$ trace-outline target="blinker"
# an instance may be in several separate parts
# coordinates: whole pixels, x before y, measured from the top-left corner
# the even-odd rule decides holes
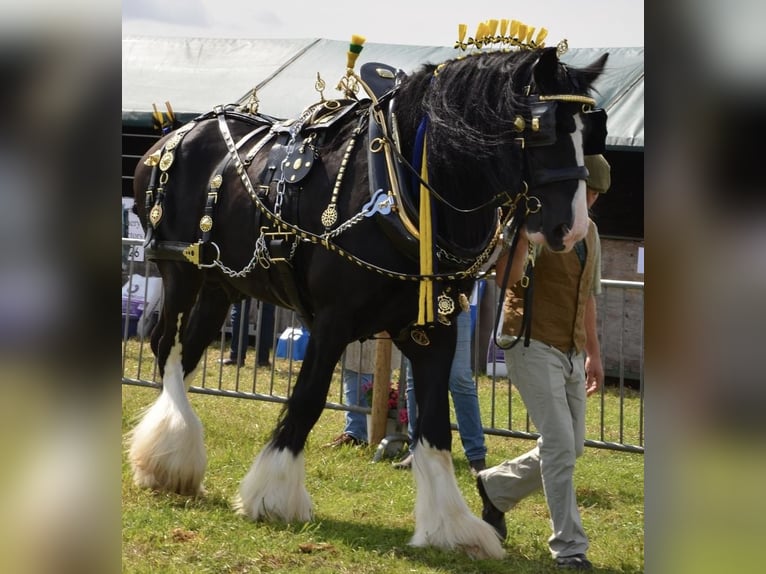
[[[605,150],[605,142],[607,134],[607,115],[604,109],[600,108],[586,111],[582,114],[584,126],[584,133],[583,150],[585,155],[594,155],[603,154]]]
[[[556,102],[550,101],[541,101],[535,98],[529,105],[529,119],[525,125],[524,136],[527,146],[536,147],[551,145],[556,142]]]

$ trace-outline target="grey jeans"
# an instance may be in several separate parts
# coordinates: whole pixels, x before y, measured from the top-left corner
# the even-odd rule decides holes
[[[533,339],[527,349],[521,342],[505,353],[509,379],[519,391],[540,437],[535,448],[518,457],[482,471],[479,475],[489,498],[500,511],[506,512],[527,496],[543,488],[552,523],[553,533],[548,542],[553,557],[587,553],[588,540],[583,528],[576,500],[573,477],[576,458],[582,454],[584,449],[586,396],[585,389],[584,354],[566,354],[551,346]]]

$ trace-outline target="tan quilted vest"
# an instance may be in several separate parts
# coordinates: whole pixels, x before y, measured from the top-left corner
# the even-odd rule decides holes
[[[566,353],[574,348],[578,353],[584,349],[586,338],[584,323],[585,306],[592,289],[595,262],[593,256],[597,234],[594,222],[590,220],[585,242],[587,251],[585,266],[581,264],[575,249],[565,254],[555,253],[543,248],[537,257],[534,272],[534,289],[532,301],[532,323],[531,338],[547,343]],[[507,290],[504,302],[504,317],[502,333],[515,336],[520,329],[523,309],[524,290],[518,282],[513,288]]]

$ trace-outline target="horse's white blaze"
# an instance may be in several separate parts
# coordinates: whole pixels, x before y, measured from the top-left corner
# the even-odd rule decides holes
[[[459,491],[455,477],[450,452],[436,449],[422,439],[415,450],[412,469],[417,488],[415,511],[416,528],[410,544],[414,546],[433,546],[441,548],[462,550],[474,558],[502,558],[505,553],[493,528],[488,524],[472,514]]]
[[[182,347],[177,337],[166,362],[163,379],[163,388],[159,397],[144,413],[140,422],[129,435],[129,459],[132,466],[134,483],[138,486],[187,494],[199,494],[202,490],[202,482],[207,462],[202,425],[188,400],[181,362]]]
[[[587,233],[588,225],[588,219],[585,181],[579,179],[577,190],[573,198],[572,203],[573,222],[569,232],[564,236],[563,240],[566,252],[572,249],[575,243],[584,238]],[[571,136],[576,155],[577,162],[578,166],[584,166],[583,141],[583,123],[578,114],[575,117],[576,128]]]
[[[249,471],[242,481],[238,496],[234,502],[235,509],[253,520],[281,520],[289,523],[294,521],[303,522],[311,520],[313,512],[311,499],[305,487],[305,457],[302,450],[296,457],[288,449],[276,450],[270,442],[256,457]]]

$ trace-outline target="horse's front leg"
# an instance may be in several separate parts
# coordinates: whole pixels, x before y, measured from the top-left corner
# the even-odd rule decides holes
[[[475,558],[503,558],[504,551],[493,529],[470,511],[458,488],[451,455],[451,434],[449,412],[448,383],[455,343],[455,329],[442,328],[429,331],[431,342],[430,348],[412,351],[411,359],[418,410],[417,432],[412,468],[416,483],[415,532],[410,542],[412,546],[432,546],[463,551]]]
[[[323,410],[334,368],[341,355],[344,344],[332,331],[324,330],[315,322],[301,369],[294,389],[283,411],[271,439],[256,457],[249,471],[242,481],[235,504],[236,510],[254,520],[279,520],[289,523],[294,521],[305,522],[312,518],[313,511],[311,499],[305,487],[305,468],[304,447],[309,433],[319,418]]]
[[[220,328],[229,305],[228,300],[219,288],[209,285],[202,287],[197,298],[200,279],[195,269],[175,276],[164,275],[165,300],[162,318],[152,338],[162,377],[162,391],[154,403],[144,412],[140,421],[129,434],[129,455],[135,484],[142,487],[188,495],[200,494],[207,461],[204,444],[202,424],[188,400],[187,390],[194,378],[199,360],[205,347]]]

